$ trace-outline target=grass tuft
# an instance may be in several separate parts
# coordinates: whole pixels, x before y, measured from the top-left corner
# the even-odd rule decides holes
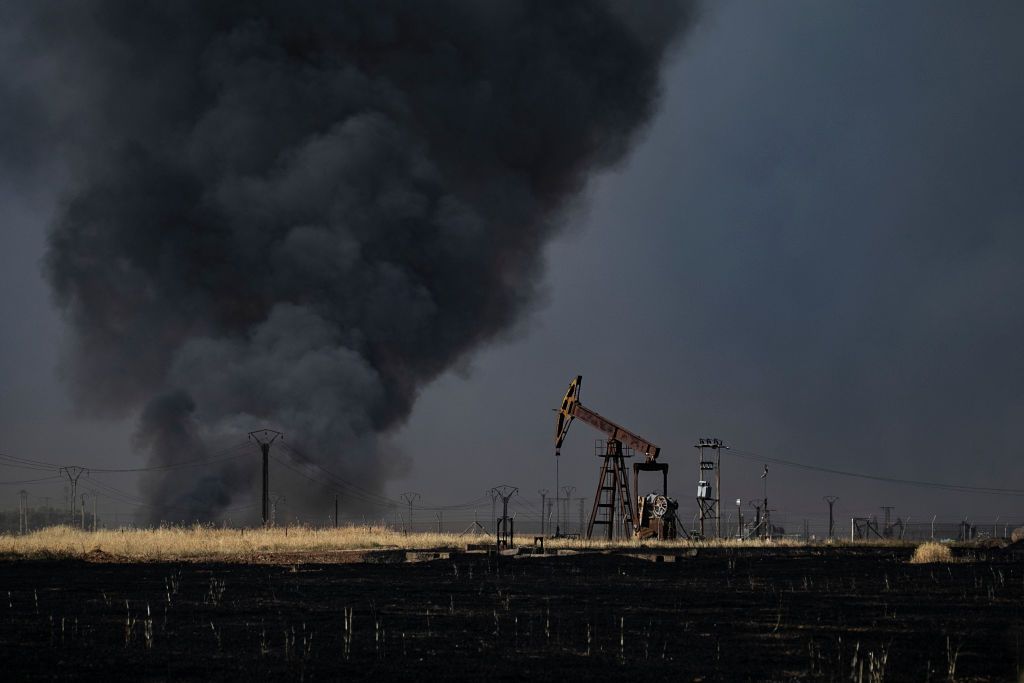
[[[947,563],[955,561],[948,546],[934,541],[930,541],[917,546],[910,560],[912,564],[942,563],[941,562]]]

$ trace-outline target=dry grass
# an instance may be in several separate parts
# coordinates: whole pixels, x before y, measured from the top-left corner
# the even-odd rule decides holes
[[[917,546],[909,562],[916,564],[937,563],[943,562],[947,563],[955,561],[948,546],[937,542],[930,541],[921,544]]]
[[[381,527],[351,526],[337,528],[282,527],[267,529],[228,529],[196,525],[191,527],[164,527],[153,529],[104,530],[89,532],[65,526],[50,527],[24,536],[0,535],[0,557],[35,558],[94,558],[105,555],[111,559],[133,561],[206,560],[237,562],[253,561],[267,555],[296,553],[313,555],[340,551],[382,549],[440,549],[465,547],[465,539],[453,534],[421,533],[405,535],[401,532]]]
[[[127,561],[212,561],[241,562],[291,560],[287,557],[330,560],[329,555],[362,550],[463,550],[467,543],[492,543],[492,536],[430,533],[408,533],[380,526],[346,526],[339,528],[282,527],[267,529],[237,529],[202,526],[147,529],[103,530],[93,533],[66,526],[56,526],[34,532],[25,536],[0,535],[0,558],[55,558]],[[795,540],[745,541],[731,539],[700,541],[615,540],[557,539],[545,539],[546,550],[658,550],[727,547],[799,547],[807,544]],[[518,545],[532,545],[532,535],[517,537]],[[871,542],[857,542],[856,545],[878,545]],[[850,545],[843,541],[835,545]]]

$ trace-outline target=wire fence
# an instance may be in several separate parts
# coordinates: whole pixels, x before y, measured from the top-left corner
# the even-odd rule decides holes
[[[979,521],[927,518],[923,521],[886,520],[880,516],[835,518],[832,537],[839,540],[976,541],[987,539],[1009,539],[1016,528],[1024,527],[1024,520],[1005,520]],[[353,525],[377,526],[408,533],[431,532],[474,536],[494,534],[502,509],[499,501],[492,519],[490,500],[469,509],[412,509],[399,503],[391,503],[388,510],[375,514],[343,513],[337,523],[342,526]],[[58,507],[35,505],[22,509],[0,510],[0,533],[17,533],[23,529],[31,531],[59,524],[88,529],[100,529],[147,526],[146,510],[124,511],[101,510],[94,515],[92,506]],[[568,506],[561,500],[562,514],[557,515],[553,504],[542,514],[540,501],[525,499],[510,501],[510,515],[517,536],[553,535],[557,533],[585,536],[590,507],[586,498],[581,510],[576,498]],[[830,536],[828,518],[805,518],[773,511],[770,527],[772,538],[811,542],[827,540]],[[723,538],[760,538],[769,534],[765,521],[752,514],[737,521],[734,515],[722,519],[721,534]],[[300,524],[315,527],[331,527],[336,524],[332,514],[300,516],[282,504],[274,513],[276,523],[282,525]],[[699,535],[699,518],[680,515],[679,528],[694,536]],[[246,526],[245,522],[228,512],[222,515],[217,524]],[[716,538],[714,519],[705,521],[705,538]],[[257,503],[232,507],[233,513],[257,507]],[[125,499],[109,498],[108,502],[126,503]],[[90,492],[104,498],[99,488]]]
[[[323,515],[313,516],[287,506],[284,496],[272,503],[271,523],[328,526],[336,524],[374,524],[409,532],[492,533],[503,506],[494,491],[458,502],[423,501],[417,496],[415,504],[391,498],[328,469],[294,445],[282,442],[270,458],[287,472],[315,484],[324,494],[344,501],[343,506],[360,509],[334,520],[333,501],[325,498]],[[761,510],[722,507],[722,520],[706,519],[702,525],[698,513],[683,501],[677,518],[681,532],[706,537],[745,538],[768,536],[809,541],[828,539],[965,540],[1008,538],[1021,522],[952,519],[929,515],[900,518],[880,515],[835,517],[830,530],[827,516],[798,514],[791,511],[771,509],[770,521],[763,518]],[[251,455],[252,443],[239,442],[200,458],[157,466],[130,468],[80,468],[85,475],[79,483],[81,491],[106,503],[101,514],[68,499],[62,508],[37,504],[54,496],[33,496],[35,505],[20,504],[17,511],[0,511],[0,531],[9,532],[58,524],[102,528],[146,525],[155,509],[183,517],[177,522],[186,523],[205,503],[184,494],[173,506],[161,505],[110,484],[104,476],[125,473],[161,472],[187,468],[209,468]],[[533,498],[520,494],[509,500],[509,514],[519,535],[585,534],[592,504],[588,498],[555,496]],[[1005,496],[1024,495],[1024,490],[960,485],[896,479],[829,469],[732,449],[733,456],[828,473],[888,481],[921,487]],[[20,470],[28,477],[0,481],[0,485],[36,487],[64,481],[64,468],[50,462],[0,453],[0,466]],[[260,507],[260,501],[252,501],[212,511],[220,523],[251,523],[250,515]]]

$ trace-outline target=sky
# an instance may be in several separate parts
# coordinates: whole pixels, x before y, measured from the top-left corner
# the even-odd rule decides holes
[[[726,2],[709,4],[664,68],[661,106],[623,161],[591,178],[562,233],[546,246],[539,301],[511,330],[423,388],[407,422],[386,436],[381,455],[404,453],[409,469],[382,485],[387,497],[414,490],[433,505],[472,500],[497,483],[520,487],[524,515],[539,507],[538,489],[555,490],[554,412],[572,377],[583,375],[582,403],[657,443],[685,517],[694,510],[697,437],[716,436],[747,457],[723,455],[723,500],[760,498],[762,464],[750,453],[885,477],[1024,489],[1024,466],[1017,450],[1024,430],[1022,371],[1024,257],[1024,81],[1019,74],[1024,55],[1017,33],[1024,10],[1016,3]],[[77,415],[58,370],[66,332],[39,266],[61,186],[60,170],[50,168],[30,178],[9,173],[0,178],[5,248],[0,253],[0,315],[6,324],[0,342],[0,452],[44,461],[114,467],[140,463],[132,447],[136,416],[111,421]],[[768,495],[782,520],[822,517],[822,495],[839,495],[839,516],[871,515],[885,504],[914,519],[1022,519],[1019,497],[953,493],[769,465]],[[592,496],[599,462],[592,453],[597,432],[576,423],[561,452],[560,484],[576,486],[573,496]],[[302,496],[302,482],[281,471],[281,493]],[[130,492],[139,484],[129,474],[103,480]],[[31,487],[32,496],[61,496],[60,483]],[[0,504],[13,505],[18,486],[2,486]],[[33,141],[8,141],[3,153],[14,156]],[[27,471],[3,467],[3,480],[21,480]]]

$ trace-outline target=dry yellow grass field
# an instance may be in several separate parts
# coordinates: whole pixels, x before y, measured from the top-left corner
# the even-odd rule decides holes
[[[307,556],[311,559],[349,551],[390,549],[399,550],[463,550],[468,543],[489,543],[492,537],[485,535],[464,535],[441,533],[406,533],[386,527],[360,525],[335,528],[288,527],[239,529],[204,526],[88,531],[66,526],[49,527],[23,536],[0,535],[0,558],[64,558],[106,559],[118,561],[219,561],[234,562],[273,561],[276,556]],[[806,544],[793,540],[759,541],[722,540],[688,541],[545,539],[545,548],[549,550],[611,550],[719,547],[795,547]],[[516,538],[519,545],[532,545],[532,536]]]
[[[64,526],[49,527],[23,536],[0,535],[0,556],[28,558],[83,558],[106,556],[112,559],[136,561],[201,560],[247,562],[272,554],[297,553],[319,554],[340,551],[382,549],[439,549],[465,547],[465,540],[455,535],[430,533],[406,534],[383,527],[350,526],[337,528],[281,527],[265,529],[235,529],[196,525],[191,527],[163,527],[152,529],[103,530],[91,532]]]

